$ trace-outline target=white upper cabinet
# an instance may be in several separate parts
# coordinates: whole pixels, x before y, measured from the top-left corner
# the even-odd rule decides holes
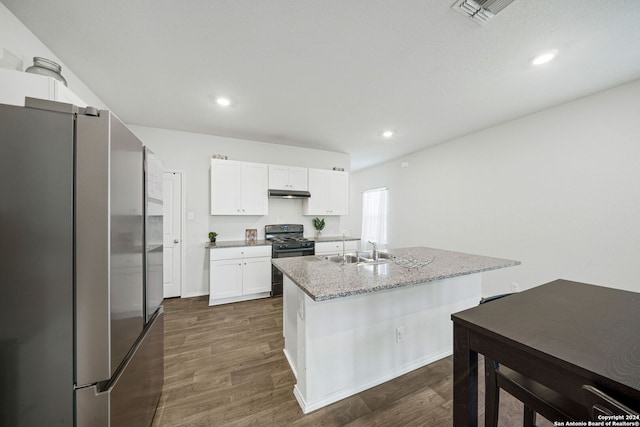
[[[308,169],[300,167],[276,165],[269,164],[269,189],[282,190],[308,191]]]
[[[243,162],[227,160],[211,159],[211,215],[266,215],[268,211],[268,164]]]
[[[308,174],[310,198],[303,200],[303,211],[304,215],[348,215],[348,172],[318,169],[310,169]]]
[[[21,106],[25,106],[25,97],[29,97],[56,101],[70,103],[80,107],[85,107],[88,105],[79,98],[67,87],[60,82],[51,77],[18,71],[16,70],[0,69],[0,103]]]

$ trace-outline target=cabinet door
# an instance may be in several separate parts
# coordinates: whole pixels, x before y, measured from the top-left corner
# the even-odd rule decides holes
[[[57,81],[54,81],[55,95],[55,100],[59,102],[69,103],[81,107],[85,107],[88,105],[83,101],[69,89],[61,83]]]
[[[211,215],[236,215],[241,214],[242,173],[242,163],[233,161],[212,159],[211,164]]]
[[[266,215],[268,212],[268,164],[248,163],[242,163],[242,175],[241,210],[240,214],[245,215]]]
[[[245,258],[243,261],[243,294],[245,295],[271,291],[271,258]]]
[[[341,171],[331,171],[330,175],[328,196],[329,198],[329,215],[348,215],[348,173]]]
[[[20,106],[24,106],[25,96],[68,103],[81,107],[86,107],[86,103],[60,82],[50,77],[41,75],[22,72],[15,70],[0,69],[0,103]]]
[[[288,182],[290,190],[301,191],[308,191],[308,169],[300,167],[288,167]]]
[[[269,189],[287,190],[289,183],[289,168],[286,166],[272,165],[268,165],[269,175]]]
[[[308,169],[308,180],[309,190],[311,197],[303,201],[304,213],[306,215],[329,215],[328,199],[330,170],[312,169]]]
[[[55,99],[54,79],[46,76],[21,72],[16,70],[0,69],[0,103],[19,106],[25,106],[25,97],[30,97],[51,100]]]
[[[218,299],[240,296],[242,295],[242,259],[231,259],[233,260],[213,261],[210,264],[210,301]]]

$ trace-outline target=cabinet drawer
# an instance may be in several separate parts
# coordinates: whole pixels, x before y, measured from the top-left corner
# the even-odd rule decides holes
[[[255,257],[267,257],[271,258],[272,252],[272,247],[269,245],[265,245],[263,246],[254,246],[246,247],[242,248],[244,253],[243,258]]]
[[[315,251],[316,255],[341,253],[343,249],[343,241],[336,241],[334,242],[320,242],[315,244]],[[345,241],[344,247],[346,252],[352,252],[357,250],[359,241],[355,240]]]
[[[230,248],[210,249],[210,261],[221,260],[236,259],[254,257],[271,257],[271,246],[265,245],[263,246],[237,247]]]

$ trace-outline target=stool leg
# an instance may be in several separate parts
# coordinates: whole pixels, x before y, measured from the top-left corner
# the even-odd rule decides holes
[[[524,408],[523,427],[535,427],[536,423],[536,413],[532,409],[525,405]]]
[[[498,421],[499,397],[499,389],[497,385],[497,378],[495,372],[495,363],[492,359],[484,358],[485,370],[485,427],[497,427]]]

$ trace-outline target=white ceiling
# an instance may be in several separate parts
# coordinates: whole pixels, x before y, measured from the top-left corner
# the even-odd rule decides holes
[[[354,170],[359,169],[611,87],[640,78],[640,0],[517,0],[483,27],[450,9],[455,0],[105,0],[0,0],[126,123],[210,134],[350,153]],[[537,69],[528,64],[535,55],[547,49],[559,49],[558,59]],[[217,95],[230,96],[234,105],[225,109],[211,101]],[[398,132],[388,141],[379,134],[387,128]]]

